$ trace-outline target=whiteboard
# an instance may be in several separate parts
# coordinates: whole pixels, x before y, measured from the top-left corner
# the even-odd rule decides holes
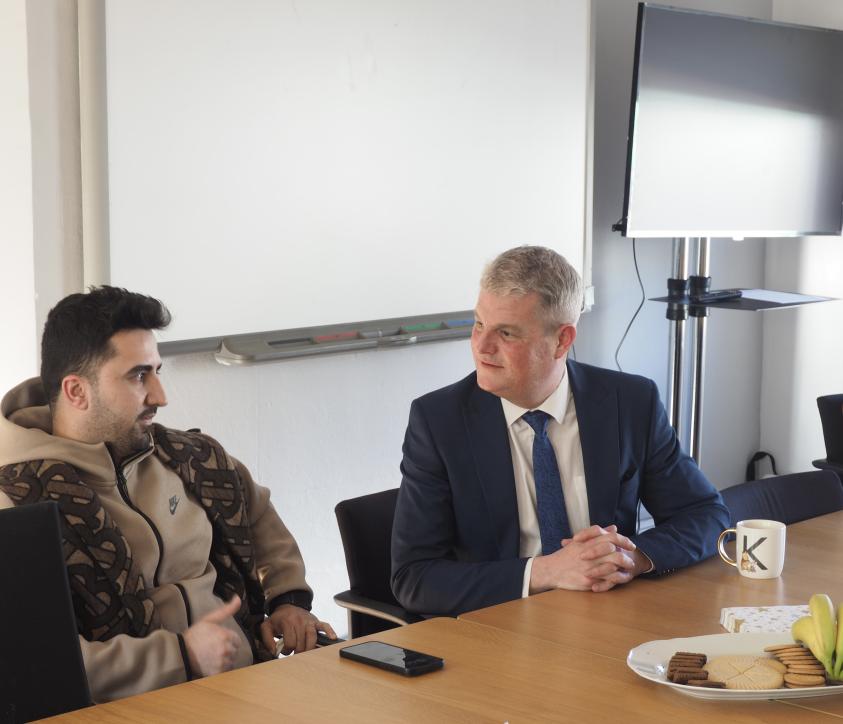
[[[171,341],[473,309],[481,267],[500,251],[525,242],[555,247],[582,271],[587,257],[586,204],[590,2],[584,0],[122,0],[105,4],[105,39],[110,283],[160,297],[175,316],[162,340]]]

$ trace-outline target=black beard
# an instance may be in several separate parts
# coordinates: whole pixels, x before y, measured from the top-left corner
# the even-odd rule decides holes
[[[118,464],[147,449],[150,445],[150,437],[149,433],[137,431],[133,434],[129,432],[117,439],[107,442],[113,458]]]

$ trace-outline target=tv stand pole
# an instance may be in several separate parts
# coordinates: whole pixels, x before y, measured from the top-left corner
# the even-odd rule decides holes
[[[710,266],[711,250],[709,237],[673,238],[673,254],[672,277],[667,279],[668,295],[651,300],[667,303],[666,317],[670,321],[667,401],[666,405],[669,421],[680,443],[684,441],[683,449],[700,464],[701,458],[701,440],[702,436],[707,326],[710,305],[724,310],[761,311],[788,308],[831,300],[833,298],[782,292],[779,299],[771,299],[755,294],[730,295],[725,299],[710,299],[696,304],[692,303],[692,297],[711,292]],[[690,364],[685,366],[683,359],[685,324],[689,315],[694,321],[694,354]],[[688,258],[691,242],[696,242],[693,251],[696,257],[696,273],[688,276]],[[691,392],[686,412],[689,416],[684,418],[682,402],[684,388]],[[688,420],[688,438],[681,434],[683,419]],[[691,379],[684,385],[683,377],[686,366]]]
[[[679,438],[680,432],[682,401],[682,377],[685,327],[688,311],[685,301],[688,293],[688,277],[687,238],[673,238],[673,258],[672,277],[667,280],[668,296],[680,300],[676,302],[668,302],[666,316],[670,323],[669,328],[668,402],[667,407],[670,423]]]
[[[692,366],[691,379],[690,426],[689,436],[691,456],[700,464],[703,411],[704,370],[706,343],[707,321],[709,310],[708,306],[691,305],[689,311],[691,317],[696,319],[694,334],[695,353]],[[710,263],[710,238],[699,238],[698,253],[697,275],[690,277],[690,288],[691,294],[707,293],[711,288]]]
[[[707,306],[689,305],[689,295],[708,292],[711,285],[710,268],[710,238],[697,238],[696,254],[697,258],[695,274],[688,276],[688,261],[691,238],[675,238],[673,244],[673,258],[672,277],[667,280],[668,292],[668,305],[666,316],[669,321],[668,414],[670,422],[681,442],[684,357],[685,324],[689,316],[697,321],[694,327],[694,356],[691,362],[690,396],[689,407],[690,421],[686,448],[691,457],[700,463],[705,350],[707,318],[709,313]]]

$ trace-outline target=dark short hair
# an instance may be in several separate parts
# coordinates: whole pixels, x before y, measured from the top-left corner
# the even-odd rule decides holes
[[[48,314],[42,338],[41,355],[41,379],[47,399],[51,405],[57,400],[63,378],[71,373],[91,377],[101,364],[115,354],[109,340],[115,333],[125,330],[153,330],[166,328],[171,320],[171,315],[163,303],[154,298],[115,287],[104,285],[99,287],[91,287],[88,293],[71,294],[60,301]]]

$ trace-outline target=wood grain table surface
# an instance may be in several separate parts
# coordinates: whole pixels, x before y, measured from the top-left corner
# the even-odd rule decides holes
[[[843,601],[843,588],[838,577],[843,563],[843,512],[789,526],[786,564],[781,578],[768,581],[747,580],[717,558],[659,579],[638,581],[603,594],[556,591],[467,614],[458,619],[433,619],[356,640],[380,640],[444,657],[444,669],[412,679],[339,658],[337,645],[55,717],[55,721],[71,723],[224,722],[515,722],[607,720],[629,722],[794,722],[831,721],[843,717],[843,696],[779,701],[721,702],[695,700],[638,677],[625,663],[628,650],[649,640],[720,633],[719,614],[723,606],[806,603],[812,592],[828,592],[835,601]]]
[[[843,510],[788,526],[785,567],[780,578],[765,580],[747,579],[716,556],[692,567],[656,579],[641,579],[603,594],[586,592],[554,591],[465,614],[460,619],[556,643],[619,660],[625,660],[630,649],[651,640],[725,633],[719,622],[721,608],[735,606],[795,605],[806,604],[813,593],[828,593],[836,604],[843,603]],[[843,718],[843,696],[838,696],[793,700],[790,704],[814,708]],[[656,684],[644,682],[647,687],[656,688]]]

